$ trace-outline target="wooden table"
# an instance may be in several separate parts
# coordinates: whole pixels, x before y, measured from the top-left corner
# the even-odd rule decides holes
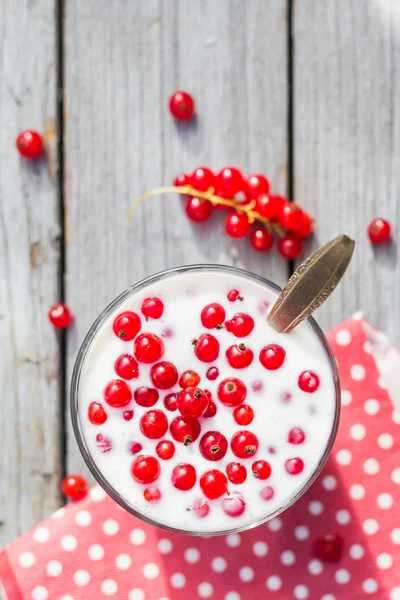
[[[397,240],[383,248],[372,248],[365,234],[369,220],[381,214],[398,227],[400,190],[400,6],[397,0],[40,0],[0,1],[0,330],[1,334],[0,393],[0,542],[5,544],[46,516],[61,503],[60,480],[65,472],[85,472],[71,429],[67,404],[69,381],[77,350],[92,321],[111,299],[135,281],[166,268],[184,264],[213,262],[242,266],[282,284],[290,274],[288,264],[275,253],[257,257],[245,241],[238,243],[225,238],[218,218],[204,226],[194,226],[186,219],[179,199],[165,196],[152,199],[141,208],[130,229],[125,219],[132,202],[147,189],[169,184],[176,174],[205,164],[217,169],[227,164],[268,174],[275,191],[295,199],[316,217],[316,233],[307,250],[344,231],[356,237],[357,249],[349,274],[317,317],[326,329],[360,309],[400,344],[400,284]],[[48,159],[31,164],[21,160],[13,146],[18,131],[31,126],[46,133]],[[188,89],[198,101],[197,123],[175,124],[167,110],[168,97],[178,88]],[[77,318],[66,338],[55,334],[47,319],[47,307],[64,296]]]

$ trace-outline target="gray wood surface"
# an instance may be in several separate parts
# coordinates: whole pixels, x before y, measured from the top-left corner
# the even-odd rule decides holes
[[[42,0],[38,2],[3,0],[0,4],[0,334],[1,341],[0,362],[0,547],[46,516],[60,504],[59,488],[60,460],[59,446],[60,412],[58,389],[58,342],[47,320],[47,308],[58,298],[59,229],[57,203],[57,191],[51,179],[55,171],[55,28],[53,0]],[[14,146],[15,139],[20,130],[31,127],[45,132],[49,146],[49,158],[34,164],[21,160]]]
[[[338,323],[353,312],[361,309],[371,321],[386,332],[396,343],[400,344],[400,313],[398,305],[400,282],[398,261],[400,225],[400,182],[399,171],[400,149],[400,38],[399,34],[400,4],[396,1],[377,2],[370,0],[341,2],[303,0],[295,3],[294,24],[295,53],[294,136],[295,174],[295,198],[316,217],[316,233],[311,248],[343,231],[352,234],[356,240],[356,250],[350,270],[336,292],[318,313],[318,319],[326,329]],[[371,246],[365,232],[369,223],[377,215],[388,219],[394,227],[393,243],[383,247]]]

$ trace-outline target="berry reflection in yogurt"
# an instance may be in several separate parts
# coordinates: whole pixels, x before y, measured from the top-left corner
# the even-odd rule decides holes
[[[268,325],[266,317],[277,296],[277,291],[265,281],[247,273],[226,267],[185,267],[155,276],[126,292],[109,307],[93,327],[81,349],[73,380],[73,420],[82,451],[97,478],[129,510],[157,525],[186,533],[209,535],[243,529],[266,520],[286,507],[307,487],[328,455],[337,427],[339,390],[335,366],[322,335],[311,321],[304,322],[289,334],[279,334]]]

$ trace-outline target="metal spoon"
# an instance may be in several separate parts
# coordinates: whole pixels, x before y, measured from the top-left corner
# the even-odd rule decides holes
[[[354,240],[344,233],[315,251],[299,266],[290,278],[276,301],[267,319],[269,324],[277,331],[281,333],[287,333],[308,317],[323,304],[337,286],[345,272],[352,256],[355,244]]]

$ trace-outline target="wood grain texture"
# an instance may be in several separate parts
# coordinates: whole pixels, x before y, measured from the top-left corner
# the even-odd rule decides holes
[[[326,329],[361,309],[372,322],[387,332],[395,342],[400,343],[400,314],[397,304],[400,292],[398,236],[400,228],[400,186],[399,169],[400,147],[400,2],[373,0],[341,2],[302,0],[294,4],[295,89],[294,102],[295,136],[295,198],[316,217],[316,233],[312,248],[343,231],[356,238],[355,254],[348,273],[330,300],[318,311],[317,318]],[[367,239],[366,230],[369,223],[376,216],[388,217],[395,229],[393,243],[385,247],[373,247]]]
[[[287,277],[287,265],[274,253],[267,257],[257,255],[244,243],[229,242],[222,232],[222,214],[203,226],[190,224],[185,216],[178,198],[167,196],[150,200],[136,213],[132,228],[127,227],[126,216],[133,201],[146,190],[170,183],[176,174],[206,164],[218,169],[227,164],[268,173],[277,192],[286,192],[287,151],[286,3],[272,0],[192,0],[149,0],[145,2],[121,0],[70,0],[66,7],[66,84],[67,176],[66,191],[68,242],[67,249],[67,299],[77,316],[76,327],[69,338],[68,367],[70,375],[80,342],[96,316],[119,293],[139,279],[166,268],[185,264],[213,262],[240,265],[282,283]],[[191,91],[197,102],[198,117],[194,123],[176,124],[168,112],[168,99],[175,89]],[[70,430],[68,460],[69,470],[82,469],[82,460]]]
[[[47,319],[48,307],[58,298],[59,234],[57,193],[49,174],[55,170],[55,17],[53,0],[43,0],[39,2],[3,0],[0,4],[0,306],[0,336],[1,340],[0,377],[0,546],[10,541],[45,517],[60,504],[59,482],[60,468],[58,370],[58,341]],[[14,146],[16,135],[23,129],[32,127],[46,133],[50,158],[31,163],[20,158]]]

